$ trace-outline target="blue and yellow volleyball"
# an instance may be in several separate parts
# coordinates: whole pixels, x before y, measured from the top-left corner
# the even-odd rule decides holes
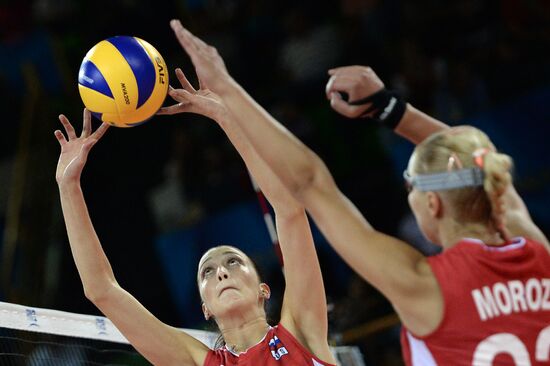
[[[117,127],[132,127],[143,123],[150,119],[161,107],[166,97],[169,83],[166,63],[160,54],[152,45],[140,38],[129,36],[116,36],[101,41],[89,50],[81,64],[78,77],[78,86],[80,95],[85,106],[98,119]]]

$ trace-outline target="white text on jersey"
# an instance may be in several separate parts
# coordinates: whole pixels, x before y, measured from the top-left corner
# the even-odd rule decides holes
[[[480,289],[473,289],[472,296],[474,301],[479,315],[482,321],[493,318],[497,316],[520,312],[533,311],[550,310],[550,279],[546,278],[542,279],[532,278],[524,282],[517,280],[513,280],[506,282],[498,282],[490,286],[485,286]]]

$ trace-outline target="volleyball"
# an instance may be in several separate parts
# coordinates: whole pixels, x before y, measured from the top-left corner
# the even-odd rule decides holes
[[[96,118],[113,126],[120,127],[132,127],[148,121],[161,107],[166,97],[169,83],[166,63],[160,54],[152,45],[140,38],[129,36],[116,36],[101,41],[91,48],[85,56],[80,67],[78,77],[78,89],[83,102],[86,107]]]

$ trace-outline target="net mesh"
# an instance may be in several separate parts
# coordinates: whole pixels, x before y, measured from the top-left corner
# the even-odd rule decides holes
[[[151,365],[129,345],[72,337],[68,337],[25,331],[2,328],[0,332],[0,365],[26,366],[83,365],[130,365],[134,366]]]
[[[28,307],[22,305],[0,302],[0,366],[97,366],[101,365],[118,366],[139,366],[151,364],[136,351],[108,318],[98,316],[78,314],[47,309]],[[364,366],[363,358],[357,347],[350,347],[344,346],[331,348],[339,365],[354,366]],[[181,329],[210,347],[214,346],[218,334],[210,332],[191,329]]]
[[[0,302],[0,366],[82,366],[87,365],[138,366],[151,364],[138,353],[108,319],[104,317],[71,313],[53,310],[27,307],[20,305]],[[214,333],[190,329],[182,329],[207,345],[212,345],[216,337]]]

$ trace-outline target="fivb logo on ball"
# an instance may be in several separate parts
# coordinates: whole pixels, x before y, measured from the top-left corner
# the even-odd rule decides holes
[[[168,79],[165,62],[161,55],[151,44],[137,37],[123,36],[115,36],[102,41],[95,45],[86,55],[83,60],[79,71],[78,86],[81,97],[85,105],[97,119],[118,127],[132,127],[145,122],[153,116],[162,105],[167,94],[168,88]]]

